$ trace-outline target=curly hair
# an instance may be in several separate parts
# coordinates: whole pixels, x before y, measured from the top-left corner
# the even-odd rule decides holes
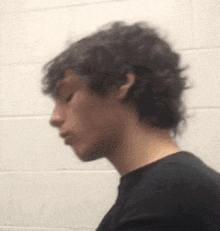
[[[81,79],[87,83],[88,89],[102,97],[107,96],[110,91],[112,85],[119,87],[126,83],[126,73],[133,73],[136,78],[134,85],[129,90],[127,96],[123,99],[122,103],[135,105],[139,117],[139,121],[146,123],[150,126],[163,129],[168,129],[174,134],[173,139],[178,135],[183,135],[179,128],[181,121],[187,126],[186,119],[186,109],[181,98],[183,90],[191,88],[193,86],[186,86],[187,77],[183,77],[182,73],[186,68],[179,68],[180,55],[171,50],[171,46],[163,39],[159,35],[155,28],[150,27],[147,23],[143,22],[134,23],[133,25],[129,25],[124,22],[114,22],[104,26],[97,32],[74,43],[70,44],[68,48],[54,59],[46,64],[43,69],[45,73],[42,83],[44,87],[42,90],[43,94],[49,95],[53,98],[56,94],[56,83],[64,77],[64,73],[66,69],[71,68]]]

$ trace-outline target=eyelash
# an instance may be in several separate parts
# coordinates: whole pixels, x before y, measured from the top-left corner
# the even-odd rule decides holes
[[[70,94],[68,98],[66,100],[67,103],[70,102],[71,98],[72,100],[73,94],[74,93]]]

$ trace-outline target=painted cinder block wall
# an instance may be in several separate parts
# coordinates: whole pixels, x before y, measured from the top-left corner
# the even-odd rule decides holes
[[[186,92],[184,100],[188,108],[188,113],[193,116],[188,121],[188,127],[181,139],[176,139],[182,150],[187,150],[192,152],[220,173],[220,53],[220,0],[123,0],[119,1],[103,0],[0,0],[0,6],[0,174],[0,231],[70,230],[87,231],[94,230],[116,199],[120,177],[112,165],[104,159],[88,163],[81,162],[75,155],[70,147],[65,145],[57,130],[49,126],[49,120],[54,104],[50,99],[42,95],[40,81],[42,77],[41,68],[44,63],[48,61],[65,48],[69,40],[76,40],[93,31],[103,24],[111,21],[122,20],[133,22],[143,20],[158,28],[178,52],[182,53],[182,63],[191,65],[187,72],[190,77],[190,84],[194,84],[194,88]]]

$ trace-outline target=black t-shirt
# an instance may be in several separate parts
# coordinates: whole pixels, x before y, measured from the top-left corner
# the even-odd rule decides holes
[[[200,159],[191,153],[185,151],[181,151],[135,170],[121,177],[118,189],[118,196],[116,202],[105,216],[97,229],[97,231],[149,231],[216,231],[220,230],[220,174],[208,166]]]

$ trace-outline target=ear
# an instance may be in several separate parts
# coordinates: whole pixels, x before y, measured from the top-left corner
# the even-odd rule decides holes
[[[119,88],[117,96],[118,99],[122,99],[125,98],[129,90],[135,82],[135,75],[131,73],[130,73],[126,74],[127,81],[126,82],[126,83]]]

